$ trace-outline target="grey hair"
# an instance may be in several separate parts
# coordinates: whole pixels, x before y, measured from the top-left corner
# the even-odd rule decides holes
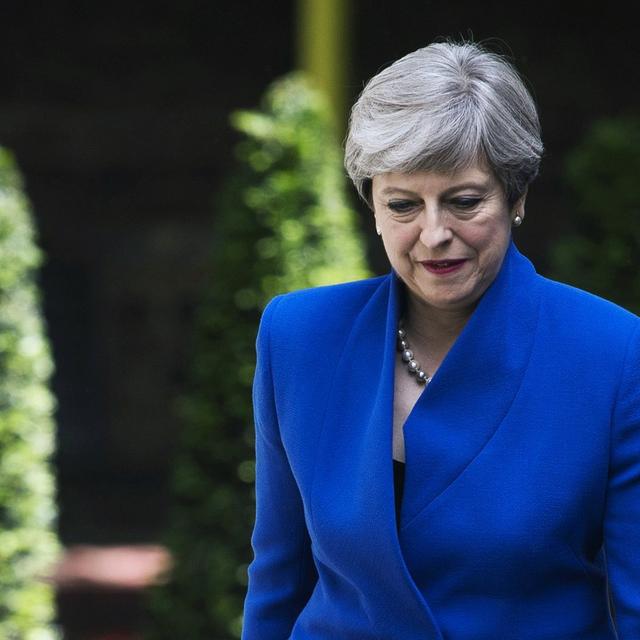
[[[502,57],[470,42],[438,42],[417,50],[401,58],[370,79],[352,108],[345,146],[345,167],[360,196],[373,208],[370,194],[372,177],[390,171],[406,173],[418,170],[455,171],[480,163],[488,166],[503,185],[510,206],[519,199],[536,176],[543,151],[539,121],[535,103],[515,68]]]

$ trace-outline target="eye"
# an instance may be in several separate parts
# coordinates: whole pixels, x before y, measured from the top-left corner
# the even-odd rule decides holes
[[[388,208],[396,213],[409,213],[419,204],[415,202],[407,200],[394,200],[387,203]]]
[[[452,206],[461,210],[471,210],[477,206],[483,199],[479,197],[458,197],[452,199],[449,201]]]

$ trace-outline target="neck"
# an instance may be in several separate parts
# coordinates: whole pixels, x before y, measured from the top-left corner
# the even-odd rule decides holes
[[[446,310],[436,309],[426,304],[408,292],[406,308],[404,318],[404,325],[411,342],[420,350],[426,350],[437,358],[444,357],[466,324],[475,308],[467,308]]]

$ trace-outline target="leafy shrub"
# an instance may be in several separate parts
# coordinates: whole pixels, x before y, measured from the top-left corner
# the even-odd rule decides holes
[[[238,167],[218,201],[211,281],[197,315],[190,390],[179,402],[178,410],[184,426],[173,478],[174,507],[168,544],[176,559],[170,582],[152,593],[151,604],[154,620],[149,637],[160,639],[188,638],[192,640],[239,637],[246,582],[246,568],[251,558],[250,538],[254,513],[254,475],[251,388],[254,369],[256,333],[261,310],[274,295],[284,291],[366,277],[363,242],[359,239],[352,210],[347,204],[340,148],[335,142],[328,109],[321,95],[310,87],[301,74],[293,74],[274,83],[267,91],[261,111],[233,113],[232,124],[244,135],[237,147]]]
[[[640,209],[640,119],[631,117],[600,120],[594,124],[581,144],[569,155],[567,165],[567,179],[575,194],[576,214],[573,220],[575,232],[559,241],[552,249],[552,275],[558,278],[617,302],[640,314]]]
[[[57,636],[51,624],[54,612],[52,588],[40,579],[50,568],[57,554],[57,541],[52,529],[55,515],[53,478],[48,463],[53,447],[53,398],[47,386],[53,368],[40,314],[36,275],[42,257],[34,242],[34,231],[20,179],[11,155],[0,147],[0,637],[7,640],[48,640]]]

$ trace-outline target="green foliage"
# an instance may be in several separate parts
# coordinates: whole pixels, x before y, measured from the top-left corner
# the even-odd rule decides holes
[[[20,179],[11,156],[0,147],[0,637],[9,640],[49,640],[58,636],[50,624],[54,614],[52,588],[41,579],[51,567],[59,549],[52,529],[55,515],[53,478],[48,463],[53,447],[53,399],[47,385],[53,367],[43,329],[35,277],[42,257],[34,242],[34,232],[27,203],[23,195]]]
[[[209,640],[239,637],[246,582],[246,568],[251,558],[250,538],[254,513],[253,420],[251,410],[251,389],[255,357],[255,339],[261,310],[272,296],[285,291],[367,277],[363,244],[357,233],[354,214],[347,204],[340,149],[335,142],[328,109],[320,94],[310,88],[302,75],[292,74],[271,85],[260,111],[233,113],[232,124],[244,135],[237,148],[238,169],[217,202],[215,243],[212,258],[212,278],[198,314],[189,394],[180,399],[178,409],[184,428],[173,475],[174,509],[168,543],[177,561],[170,581],[151,595],[154,623],[149,637],[159,640],[181,638]]]
[[[557,243],[552,250],[552,276],[611,299],[639,314],[640,311],[640,206],[640,119],[628,117],[602,120],[595,123],[580,146],[570,154],[567,164],[567,178],[575,194],[576,208],[575,233]]]

